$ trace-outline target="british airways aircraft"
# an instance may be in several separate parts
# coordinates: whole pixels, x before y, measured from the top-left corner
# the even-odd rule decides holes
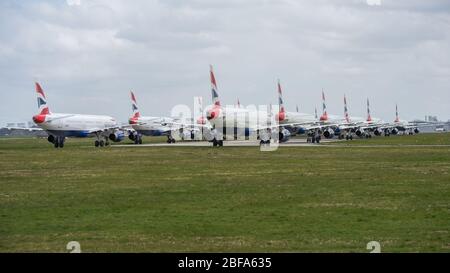
[[[209,106],[206,112],[206,117],[212,129],[206,132],[205,137],[208,141],[212,142],[214,147],[223,146],[223,140],[232,140],[240,138],[247,139],[254,137],[260,140],[261,145],[269,145],[271,140],[279,142],[284,142],[288,141],[291,135],[290,131],[279,124],[279,114],[272,115],[272,109],[269,111],[258,109],[248,109],[237,107],[233,105],[227,106],[222,106],[218,96],[216,80],[212,66],[210,66],[210,75],[212,98],[212,105]]]
[[[196,124],[178,118],[164,117],[142,116],[139,111],[135,94],[131,91],[130,91],[133,115],[129,119],[129,123],[135,132],[129,133],[128,137],[136,144],[142,144],[142,136],[167,136],[167,143],[174,143],[178,140],[186,141],[193,140],[202,140],[202,135],[201,128],[206,127],[205,131],[208,127],[205,123],[204,119],[199,120]]]
[[[167,143],[175,143],[175,140],[172,136],[172,128],[168,125],[175,122],[174,118],[164,117],[141,116],[140,112],[138,108],[135,94],[131,91],[130,93],[132,105],[133,115],[129,118],[129,123],[134,130],[135,130],[135,134],[129,134],[129,138],[137,144],[142,144],[142,135],[147,136],[167,136]]]
[[[48,106],[45,94],[39,83],[35,83],[39,113],[32,118],[36,125],[44,130],[48,133],[48,141],[54,144],[54,148],[63,148],[66,137],[88,137],[93,136],[96,138],[94,143],[95,147],[99,147],[107,146],[111,143],[108,141],[119,142],[124,139],[124,134],[117,122],[113,117],[100,115],[63,114],[59,113],[52,113]]]

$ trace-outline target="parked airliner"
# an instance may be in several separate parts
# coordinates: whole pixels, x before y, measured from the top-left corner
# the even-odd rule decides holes
[[[210,68],[210,76],[212,99],[212,105],[206,110],[206,117],[212,127],[209,139],[213,144],[213,146],[223,146],[223,139],[231,140],[241,137],[246,139],[252,137],[260,138],[260,144],[269,144],[271,139],[282,142],[287,141],[290,137],[291,133],[283,127],[279,126],[278,122],[272,117],[278,116],[279,120],[279,114],[272,116],[269,109],[255,109],[251,110],[237,107],[232,105],[223,107],[220,102],[217,90],[217,85],[212,66]]]
[[[35,83],[39,113],[32,118],[36,125],[44,130],[49,134],[48,141],[54,144],[54,148],[63,148],[64,146],[66,137],[86,137],[93,136],[96,138],[94,143],[95,147],[109,146],[109,140],[116,142],[118,142],[124,139],[124,134],[117,122],[113,117],[101,115],[64,114],[51,112],[48,106],[45,94],[39,83]]]
[[[408,122],[409,121],[401,120],[399,117],[398,105],[396,103],[396,117],[394,121],[391,125],[392,127],[391,131],[393,134],[397,134],[400,132],[411,134],[415,134],[414,133],[418,134],[420,131],[418,128],[417,124]]]
[[[131,91],[130,91],[133,115],[129,119],[129,123],[134,130],[133,132],[129,132],[129,138],[136,144],[142,144],[142,136],[167,136],[167,143],[175,143],[176,139],[185,140],[202,140],[200,128],[202,125],[193,124],[187,123],[178,119],[166,117],[141,116],[140,111],[139,111],[135,94]]]

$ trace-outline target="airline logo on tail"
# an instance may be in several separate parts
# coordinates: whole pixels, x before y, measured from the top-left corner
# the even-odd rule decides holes
[[[321,121],[327,121],[328,119],[327,111],[326,106],[326,101],[324,92],[322,89],[322,96],[323,106],[322,104],[323,108],[323,113],[321,117],[320,118]]]
[[[129,124],[136,124],[138,119],[139,119],[140,115],[140,113],[138,109],[136,98],[133,92],[131,90],[130,92],[132,104],[132,107],[133,115],[129,120]]]
[[[220,106],[219,95],[218,97],[217,88],[216,80],[215,78],[212,65],[210,67],[210,78],[211,82],[212,98],[213,104],[217,106]]]
[[[39,83],[36,82],[35,85],[36,89],[38,106],[40,113],[40,115],[46,115],[50,113],[49,109],[47,105],[46,97],[42,88]]]
[[[367,121],[370,122],[372,121],[370,110],[370,106],[369,99],[367,99]]]
[[[279,107],[280,109],[278,115],[276,116],[278,121],[282,121],[285,120],[286,117],[285,112],[284,104],[282,96],[282,90],[280,80],[278,80],[277,85],[278,89],[279,103]]]
[[[37,101],[38,105],[39,113],[38,115],[33,116],[33,121],[37,124],[45,122],[46,116],[51,113],[50,112],[48,105],[47,107],[47,102],[46,97],[42,88],[39,83],[35,82],[35,88],[37,95]]]
[[[396,122],[396,123],[400,122],[398,110],[398,106],[396,103],[396,118],[394,122]]]
[[[344,94],[344,112],[345,118],[347,123],[350,123],[350,120],[348,110],[346,97]]]
[[[217,91],[217,87],[216,80],[214,74],[212,65],[210,65],[210,76],[211,86],[212,96],[212,100],[214,107],[207,112],[207,118],[208,120],[212,120],[220,116],[220,104],[219,97]]]

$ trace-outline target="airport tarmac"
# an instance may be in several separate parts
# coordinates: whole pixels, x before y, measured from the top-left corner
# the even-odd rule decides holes
[[[279,144],[279,147],[329,147],[352,148],[376,148],[399,147],[450,147],[450,145],[440,144],[390,144],[368,145],[356,145],[334,144],[332,143],[341,142],[346,142],[346,140],[332,139],[325,139],[321,140],[321,144],[313,143],[315,144],[306,142],[306,139],[292,139],[287,142]],[[212,147],[212,143],[205,141],[181,141],[176,143],[171,144],[165,143],[153,143],[137,145],[133,144],[126,144],[112,145],[112,147],[116,147],[120,148],[127,147]],[[236,140],[234,141],[224,141],[224,147],[260,147],[259,141],[241,140]]]
[[[175,143],[171,144],[165,143],[156,143],[136,145],[131,144],[121,145],[113,145],[113,147],[208,147],[212,146],[212,142],[202,141],[188,141],[180,142],[182,141]],[[224,141],[224,146],[229,147],[251,147],[260,146],[259,141],[241,140],[235,140],[231,141]],[[293,139],[279,145],[285,147],[310,146],[320,146],[320,144],[307,143],[305,139]],[[340,141],[336,139],[326,139],[321,141],[323,143],[327,143]]]

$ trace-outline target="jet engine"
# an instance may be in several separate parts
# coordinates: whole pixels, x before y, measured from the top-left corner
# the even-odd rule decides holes
[[[377,136],[381,136],[383,132],[380,128],[376,128],[374,131],[374,134]]]
[[[279,132],[279,142],[287,142],[290,138],[291,134],[290,131],[284,128]]]
[[[121,131],[117,131],[109,135],[109,139],[114,142],[118,142],[122,141],[125,137],[125,134]],[[130,135],[129,136],[130,138]]]
[[[54,143],[55,141],[55,137],[53,135],[49,135],[47,139],[50,143]]]
[[[414,133],[419,134],[420,132],[421,131],[417,128],[415,128],[414,131]]]
[[[355,134],[359,137],[363,136],[365,133],[366,132],[362,129],[360,129],[358,128],[355,132]]]
[[[400,131],[396,128],[393,128],[391,131],[392,134],[397,135],[399,132]]]
[[[329,128],[327,129],[323,132],[323,136],[326,138],[333,138],[333,137],[335,133],[333,129]]]

